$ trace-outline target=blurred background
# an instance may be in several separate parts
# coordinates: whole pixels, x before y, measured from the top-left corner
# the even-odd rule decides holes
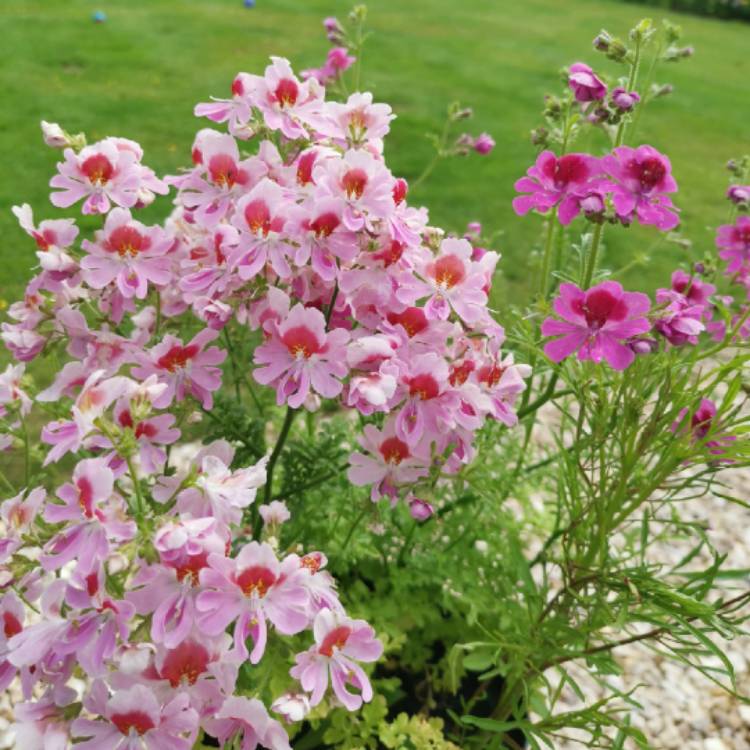
[[[489,157],[471,156],[444,162],[410,196],[411,203],[428,205],[432,223],[461,233],[468,221],[481,221],[487,233],[501,232],[493,246],[502,252],[496,301],[520,299],[531,277],[540,219],[516,217],[512,211],[513,183],[536,158],[528,132],[540,123],[544,93],[559,90],[561,68],[581,59],[610,76],[619,74],[617,66],[592,49],[591,40],[603,28],[622,37],[641,17],[668,18],[684,27],[683,43],[695,46],[694,58],[666,68],[656,80],[674,84],[675,93],[648,106],[637,136],[670,156],[680,189],[676,202],[682,209],[683,229],[695,242],[692,254],[698,258],[713,247],[712,228],[726,216],[726,160],[750,150],[750,23],[689,14],[619,0],[371,0],[367,24],[372,32],[363,56],[363,88],[373,90],[376,101],[390,102],[398,117],[386,142],[386,159],[395,175],[413,179],[430,159],[432,146],[424,134],[440,130],[448,103],[456,101],[475,110],[466,130],[491,133],[498,144]],[[329,47],[320,21],[327,15],[345,16],[353,3],[339,0],[256,0],[254,9],[236,0],[0,0],[0,92],[0,152],[3,158],[0,185],[0,298],[10,302],[21,292],[35,260],[33,243],[16,224],[10,206],[30,202],[37,220],[77,214],[52,208],[47,185],[61,154],[42,145],[39,120],[58,122],[70,132],[86,131],[90,143],[109,134],[133,138],[145,148],[144,162],[163,175],[190,163],[190,146],[196,130],[210,123],[192,117],[194,103],[228,95],[232,79],[239,70],[261,74],[270,54],[288,57],[296,71],[322,64]],[[657,232],[635,229],[611,234],[604,262],[618,267],[645,253],[652,261],[631,267],[621,280],[646,292],[668,284],[669,273],[687,252],[657,237]],[[727,15],[727,0],[680,0],[682,5]],[[169,211],[169,201],[157,201],[143,220],[154,221]],[[603,148],[606,141],[595,133],[576,148]],[[90,216],[80,223],[93,228],[100,222]]]

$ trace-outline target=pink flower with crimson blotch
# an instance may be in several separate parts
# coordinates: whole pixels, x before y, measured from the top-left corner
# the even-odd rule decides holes
[[[141,184],[141,172],[136,154],[128,150],[120,150],[111,138],[86,147],[77,154],[71,148],[66,148],[63,153],[65,161],[57,164],[59,173],[51,179],[50,186],[61,190],[51,194],[50,199],[55,207],[66,208],[85,197],[82,210],[84,214],[108,213],[112,202],[121,207],[129,208],[135,205],[138,199],[137,192]]]
[[[138,446],[138,453],[142,467],[149,474],[155,473],[162,467],[166,460],[166,453],[160,446],[172,445],[180,438],[181,431],[174,427],[176,417],[171,414],[162,414],[154,415],[138,420],[134,420],[130,403],[122,399],[116,403],[113,414],[116,424],[124,430],[130,430]]]
[[[373,220],[386,218],[394,211],[393,189],[395,179],[381,160],[377,160],[366,150],[348,150],[342,158],[325,160],[313,168],[313,178],[323,193],[342,199],[344,203],[343,222],[346,228],[352,231],[358,231],[366,227],[371,229]]]
[[[316,118],[322,108],[324,91],[315,79],[301,83],[294,74],[288,60],[271,56],[272,64],[267,67],[263,77],[253,76],[252,103],[259,108],[267,126],[272,130],[279,130],[289,139],[308,138],[308,131],[305,125]]]
[[[286,403],[293,408],[299,408],[304,402],[311,390],[325,398],[333,398],[339,395],[343,387],[340,381],[347,373],[345,358],[345,346],[349,339],[348,331],[338,328],[326,333],[326,320],[321,311],[296,304],[281,323],[269,322],[267,330],[271,338],[255,349],[254,363],[261,366],[252,373],[259,383],[275,387],[277,391],[277,401],[279,405]]]
[[[380,103],[373,103],[372,93],[367,92],[361,93],[357,92],[350,95],[345,103],[331,102],[327,103],[325,119],[319,128],[326,135],[354,145],[383,138],[389,131],[391,121],[395,118],[389,105]]]
[[[705,306],[691,303],[687,297],[672,289],[657,289],[655,296],[657,305],[663,306],[654,322],[654,329],[668,340],[673,346],[678,346],[688,343],[695,346],[698,342],[698,335],[706,328],[702,320],[706,311]]]
[[[335,47],[329,50],[325,63],[319,68],[314,68],[301,71],[301,77],[305,80],[312,78],[316,80],[322,85],[327,85],[335,81],[356,61],[355,57],[348,54],[348,50],[343,47]]]
[[[720,249],[719,255],[723,260],[728,261],[727,273],[732,274],[746,269],[750,260],[750,216],[740,216],[733,225],[721,225],[717,230],[716,245]]]
[[[616,213],[624,222],[629,222],[636,218],[640,224],[655,226],[664,232],[673,229],[679,224],[679,217],[671,199],[667,194],[677,192],[677,184],[671,174],[671,165],[669,159],[651,146],[644,145],[637,148],[622,146],[615,148],[613,153],[602,158],[601,164],[607,175],[616,181],[607,185],[612,193],[612,199]]]
[[[77,265],[75,261],[65,250],[72,245],[79,233],[78,227],[73,219],[45,220],[39,223],[38,227],[34,225],[32,209],[27,203],[20,206],[13,206],[12,211],[17,218],[22,229],[34,239],[38,248],[36,254],[43,269],[67,277],[77,269]]]
[[[652,327],[645,316],[651,307],[647,295],[636,292],[625,292],[618,282],[606,281],[584,292],[574,284],[565,283],[560,286],[560,292],[552,306],[561,319],[547,318],[543,323],[541,329],[543,335],[561,337],[547,343],[544,348],[545,354],[558,363],[576,351],[579,360],[591,360],[598,363],[603,359],[616,370],[625,370],[632,362],[635,355],[623,342],[631,337],[647,332]]]
[[[0,690],[6,690],[17,674],[17,667],[7,660],[7,655],[9,650],[8,641],[22,631],[25,619],[25,609],[23,604],[12,590],[0,596]]]
[[[601,100],[606,96],[607,90],[607,86],[599,79],[591,68],[583,62],[577,62],[570,66],[568,74],[568,85],[575,97],[576,101],[584,104],[593,101]]]
[[[4,536],[0,538],[0,563],[4,563],[23,544],[22,539],[23,534],[27,531],[34,521],[39,510],[46,498],[46,490],[42,487],[36,487],[26,494],[22,492],[10,499],[3,501],[0,505],[0,517],[4,525]]]
[[[75,744],[78,750],[176,750],[191,750],[198,728],[198,714],[189,706],[189,696],[185,693],[179,693],[165,704],[146,686],[137,684],[125,690],[116,691],[110,698],[103,683],[96,683],[90,697],[84,704],[91,713],[99,714],[102,718],[94,720],[79,718],[72,722],[72,736],[84,740]]]
[[[414,483],[419,479],[428,475],[428,469],[423,460],[413,454],[409,444],[396,435],[395,421],[389,418],[382,431],[372,424],[365,426],[358,440],[365,453],[357,451],[350,455],[347,477],[351,483],[357,486],[372,485],[371,498],[374,502],[385,496],[389,497],[393,504],[398,498],[399,490],[403,487]]]
[[[168,387],[152,403],[157,408],[167,408],[174,400],[181,401],[190,395],[200,402],[204,409],[211,409],[213,404],[212,393],[221,386],[221,371],[218,366],[225,360],[227,353],[217,347],[204,347],[219,336],[218,331],[205,329],[193,337],[189,343],[184,345],[181,340],[170,334],[165,335],[161,342],[146,352],[139,354],[140,364],[132,369],[132,373],[136,378],[144,379],[154,374]]]
[[[235,558],[231,559],[217,554],[209,554],[208,567],[201,570],[200,581],[204,589],[197,597],[198,627],[208,635],[220,635],[234,622],[234,645],[240,659],[249,658],[245,640],[251,636],[254,645],[249,657],[253,665],[259,662],[265,650],[267,637],[267,618],[282,634],[289,635],[301,632],[308,624],[307,609],[309,598],[302,580],[308,572],[299,566],[298,557],[292,555],[279,562],[272,548],[266,543],[251,542],[243,547]]]
[[[357,662],[373,662],[380,658],[383,651],[382,643],[375,637],[374,631],[364,620],[354,620],[341,613],[323,609],[316,616],[313,627],[315,643],[309,650],[296,656],[296,664],[290,671],[291,676],[299,680],[303,689],[311,693],[310,702],[312,706],[318,705],[323,698],[330,679],[335,695],[350,712],[359,709],[363,702],[369,702],[373,695],[369,679]],[[353,693],[346,689],[351,686],[360,692]]]
[[[206,719],[205,724],[208,732],[219,741],[222,747],[229,747],[229,742],[239,750],[255,750],[259,745],[270,750],[291,750],[288,737],[282,725],[270,717],[266,708],[260,700],[241,696],[231,696],[226,698],[221,707],[212,718]],[[240,745],[234,745],[239,737]]]
[[[447,320],[452,309],[467,325],[476,324],[487,316],[486,306],[487,300],[484,265],[472,260],[473,248],[466,239],[449,238],[442,241],[438,257],[427,261],[418,268],[422,281],[410,274],[405,276],[396,291],[396,296],[403,304],[410,305],[420,300],[428,298],[424,306],[424,311],[429,320]],[[498,259],[496,253],[487,253],[485,263]]]
[[[433,352],[414,356],[408,363],[406,371],[402,374],[399,386],[404,400],[397,415],[395,425],[396,435],[412,447],[416,446],[424,436],[431,437],[445,432],[447,428],[453,426],[455,421],[455,413],[460,403],[457,393],[451,388],[449,380],[449,366],[441,356]]]
[[[231,264],[242,280],[248,280],[261,273],[269,262],[274,272],[282,279],[287,279],[292,275],[287,257],[294,249],[282,232],[287,219],[283,215],[283,208],[290,204],[285,198],[282,188],[275,182],[264,177],[252,190],[237,201],[232,223],[240,232],[237,249],[232,253]]]
[[[124,298],[136,297],[143,300],[146,296],[149,282],[163,287],[171,280],[170,261],[166,256],[173,243],[173,239],[157,226],[148,227],[133,219],[128,209],[116,208],[108,214],[103,230],[97,232],[95,242],[83,240],[82,247],[88,253],[81,261],[84,281],[94,289],[101,289],[114,282]]]
[[[246,132],[246,127],[252,116],[252,107],[249,96],[254,87],[254,76],[244,73],[238,73],[231,85],[232,99],[219,99],[212,97],[212,101],[207,103],[201,103],[195,106],[194,113],[196,117],[205,117],[216,123],[228,122],[229,131],[236,137],[247,138],[252,134]]]
[[[523,216],[532,209],[543,213],[556,206],[558,219],[562,225],[567,225],[581,212],[581,203],[591,192],[599,189],[601,172],[599,160],[585,153],[571,153],[558,158],[552,151],[543,151],[537,159],[535,165],[527,169],[527,176],[521,178],[513,185],[516,191],[526,193],[513,199],[513,208],[516,214]]]
[[[717,413],[717,407],[712,400],[703,398],[695,410],[690,415],[689,424],[685,421],[689,411],[686,407],[680,411],[676,420],[671,427],[672,432],[679,433],[689,432],[692,443],[699,443],[705,441],[705,446],[712,455],[719,456],[726,452],[726,445],[736,440],[736,436],[717,433],[719,426],[716,419]],[[712,433],[715,439],[706,440]]]

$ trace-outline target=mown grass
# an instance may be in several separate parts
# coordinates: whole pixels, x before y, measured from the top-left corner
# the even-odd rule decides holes
[[[298,69],[319,63],[327,47],[319,22],[324,15],[347,13],[350,3],[337,0],[259,0],[255,10],[246,10],[240,0],[64,0],[3,0],[0,10],[1,67],[0,150],[3,165],[0,183],[0,298],[11,299],[21,291],[34,260],[33,247],[15,223],[9,206],[27,200],[40,218],[61,215],[49,205],[47,183],[58,155],[41,145],[38,120],[58,121],[71,131],[86,130],[91,141],[111,133],[132,138],[144,145],[147,163],[163,173],[186,163],[195,130],[204,124],[192,118],[193,103],[224,94],[237,70],[262,71],[269,54],[288,56]],[[464,0],[377,0],[370,3],[370,25],[374,32],[364,55],[365,84],[399,113],[386,147],[392,171],[409,178],[419,173],[431,154],[425,132],[439,128],[447,104],[455,99],[476,109],[470,129],[491,131],[498,144],[492,156],[445,162],[411,198],[428,206],[434,223],[458,230],[469,220],[481,220],[489,230],[502,230],[500,298],[519,299],[532,276],[538,220],[517,218],[511,210],[512,186],[535,156],[527,132],[538,122],[543,94],[559,85],[558,68],[582,58],[615,73],[615,69],[591,50],[590,40],[602,26],[621,35],[638,19],[655,9],[607,0]],[[657,102],[644,118],[639,138],[670,154],[681,189],[679,198],[685,229],[696,239],[698,253],[711,248],[710,226],[724,217],[725,160],[748,149],[750,141],[747,95],[750,66],[747,25],[671,14],[698,50],[694,59],[669,69],[661,79],[675,83],[676,96]],[[632,270],[624,277],[633,286],[648,290],[663,283],[684,252],[663,242],[652,251],[652,263]],[[654,242],[655,232],[610,232],[607,262],[619,266]],[[90,15],[99,7],[109,15],[106,24],[93,24]]]

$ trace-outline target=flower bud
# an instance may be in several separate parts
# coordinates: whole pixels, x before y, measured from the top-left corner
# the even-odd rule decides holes
[[[420,522],[425,521],[431,517],[434,513],[434,507],[428,502],[413,496],[409,500],[409,510],[412,518]]]
[[[696,262],[693,266],[693,270],[695,274],[700,275],[704,275],[705,273],[705,265],[701,262]]]
[[[286,693],[275,700],[271,705],[271,710],[282,716],[285,722],[290,724],[301,721],[306,717],[310,710],[310,702],[308,697],[301,693],[291,693]]]
[[[644,18],[631,30],[629,35],[631,40],[636,41],[642,41],[648,38],[653,32],[653,21],[649,18]]]
[[[628,50],[627,46],[619,39],[613,38],[610,42],[607,54],[608,59],[618,62],[623,62],[626,56],[627,56]]]
[[[530,137],[532,145],[542,146],[546,146],[548,142],[549,132],[545,127],[541,126],[534,129],[530,132]]]
[[[611,35],[605,30],[603,30],[593,39],[593,46],[597,51],[604,52],[608,52],[612,39]]]
[[[617,87],[611,93],[611,101],[613,106],[617,109],[622,112],[630,111],[640,100],[640,96],[636,91],[630,92],[621,87]]]
[[[552,119],[556,119],[562,114],[562,103],[559,98],[549,95],[545,96],[545,106],[544,115]]]
[[[644,355],[653,353],[658,350],[658,343],[655,339],[644,336],[631,338],[627,343],[627,344],[634,353],[638,355]]]
[[[657,98],[669,95],[674,92],[674,88],[672,84],[654,84],[651,89],[653,98]]]
[[[491,135],[487,133],[481,133],[474,141],[473,146],[474,150],[481,155],[487,155],[495,148],[495,142]]]
[[[750,185],[731,185],[727,192],[727,198],[734,204],[740,206],[747,206],[750,202]]]
[[[53,148],[66,148],[69,144],[69,137],[58,123],[48,123],[42,119],[41,126],[43,137],[45,144]]]

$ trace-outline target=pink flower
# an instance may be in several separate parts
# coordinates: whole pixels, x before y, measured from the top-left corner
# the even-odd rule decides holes
[[[22,229],[34,239],[38,249],[36,254],[42,268],[46,271],[61,274],[64,279],[77,270],[77,265],[74,259],[65,251],[72,245],[79,233],[78,227],[73,219],[47,220],[40,222],[38,226],[34,226],[32,209],[27,203],[20,206],[13,206],[12,211],[17,218]]]
[[[356,60],[356,58],[348,54],[348,50],[343,47],[334,47],[329,50],[325,63],[319,68],[315,68],[302,71],[301,75],[304,80],[313,78],[323,85],[327,85],[337,80]]]
[[[179,693],[168,702],[162,703],[150,689],[140,684],[118,691],[109,699],[105,687],[99,682],[94,688],[93,697],[88,701],[90,710],[100,714],[102,718],[95,720],[79,718],[72,723],[72,736],[85,739],[75,744],[78,750],[172,750],[191,750],[198,725],[198,715],[189,705],[189,696],[185,693]]]
[[[309,698],[303,693],[285,693],[274,701],[271,705],[271,710],[280,715],[286,723],[295,723],[303,720],[308,714],[311,708]]]
[[[0,514],[4,527],[4,536],[0,538],[0,563],[3,563],[23,545],[22,537],[34,522],[39,511],[46,498],[46,490],[42,487],[36,487],[26,494],[23,492],[5,501],[0,504]]]
[[[94,458],[81,460],[74,469],[71,483],[67,483],[58,488],[57,495],[63,501],[63,505],[48,503],[43,514],[45,520],[51,523],[86,520],[103,517],[97,506],[109,500],[114,488],[114,476],[104,459]]]
[[[265,177],[248,193],[237,202],[232,222],[240,233],[237,250],[233,254],[231,262],[241,279],[246,280],[251,279],[263,271],[268,261],[276,274],[283,279],[291,277],[291,270],[286,256],[294,251],[287,238],[281,234],[286,221],[282,209],[289,204],[280,185]]]
[[[481,155],[487,155],[493,150],[496,144],[492,136],[487,133],[482,133],[474,140],[473,147],[474,150]]]
[[[328,686],[329,676],[336,696],[350,712],[359,709],[363,702],[369,702],[373,695],[369,680],[357,662],[374,662],[381,656],[383,649],[382,643],[376,639],[373,629],[363,620],[353,620],[345,615],[329,610],[322,610],[317,614],[313,627],[315,643],[308,651],[296,655],[296,664],[289,673],[299,680],[304,690],[311,692],[310,702],[313,707],[320,703]],[[347,690],[348,684],[360,692],[356,694]]]
[[[744,269],[750,260],[750,216],[740,216],[733,225],[723,225],[718,228],[716,240],[716,244],[720,249],[719,255],[723,260],[728,261],[727,272],[731,275]]]
[[[278,405],[286,403],[293,408],[299,408],[312,390],[325,398],[334,398],[342,391],[341,380],[347,372],[344,348],[349,339],[349,333],[339,327],[327,333],[325,317],[319,310],[296,304],[280,324],[270,323],[270,340],[255,350],[254,363],[261,366],[252,373],[259,383],[276,387]]]
[[[251,663],[257,664],[263,656],[267,638],[267,618],[282,634],[289,635],[301,632],[308,624],[307,605],[309,596],[301,581],[308,571],[299,567],[298,558],[292,555],[279,562],[272,548],[266,543],[251,542],[242,547],[236,558],[230,559],[217,554],[208,555],[208,567],[201,570],[200,581],[205,590],[197,596],[196,607],[199,613],[198,627],[208,635],[214,636],[224,632],[234,621],[234,645],[240,659],[249,658],[245,642],[248,637],[253,638],[254,646],[249,656]]]
[[[275,500],[270,503],[259,506],[259,512],[265,526],[270,526],[277,527],[287,521],[291,518],[291,514],[284,502]]]
[[[344,201],[343,222],[346,228],[352,231],[358,231],[365,227],[370,227],[373,220],[387,218],[395,208],[393,196],[394,179],[383,162],[364,149],[348,150],[341,159],[329,159],[313,168],[313,178],[323,193],[340,198]]]
[[[425,281],[421,281],[412,274],[404,274],[396,293],[397,298],[404,304],[410,305],[423,298],[429,297],[423,309],[428,319],[437,320],[447,320],[452,309],[467,325],[476,324],[487,317],[486,303],[487,299],[486,265],[494,265],[498,258],[496,253],[487,253],[482,263],[473,261],[473,248],[466,239],[449,238],[442,241],[438,257],[433,260],[431,256],[418,269]]]
[[[259,745],[270,750],[291,750],[288,737],[282,725],[269,716],[266,708],[259,699],[236,696],[227,697],[214,716],[206,721],[207,731],[218,740],[222,747],[229,747],[229,743],[238,750],[255,750]],[[242,739],[240,745],[235,744],[238,737]]]
[[[84,280],[94,289],[101,289],[114,281],[124,298],[136,297],[143,300],[146,296],[149,282],[162,286],[171,281],[170,261],[166,256],[174,241],[158,226],[148,227],[133,219],[128,209],[116,208],[108,214],[103,230],[97,233],[95,243],[84,239],[81,246],[88,254],[81,262]]]
[[[391,121],[395,118],[389,105],[380,103],[373,103],[373,98],[370,92],[351,94],[345,103],[329,102],[326,108],[326,122],[319,128],[327,135],[345,141],[352,145],[360,144],[382,138],[389,132]]]
[[[67,208],[82,198],[86,198],[82,210],[83,214],[108,213],[112,201],[119,206],[127,208],[134,206],[138,199],[137,192],[141,183],[141,174],[137,156],[131,151],[119,150],[111,138],[86,147],[77,154],[70,148],[66,148],[63,153],[65,161],[57,165],[59,173],[51,179],[50,186],[62,189],[50,195],[53,205],[62,208]]]
[[[642,224],[655,226],[663,231],[671,230],[679,224],[679,217],[668,194],[677,192],[677,185],[671,174],[671,165],[668,158],[650,146],[644,145],[635,149],[625,146],[620,146],[610,155],[603,157],[601,163],[606,173],[617,182],[609,185],[616,213],[624,221],[629,222],[635,217]]]
[[[252,107],[250,99],[250,95],[255,86],[255,77],[245,73],[239,73],[234,79],[231,86],[232,99],[217,99],[212,97],[212,102],[196,104],[194,111],[195,117],[206,117],[216,123],[228,122],[229,130],[234,136],[246,138],[253,134],[244,131],[252,115]]]
[[[607,86],[600,80],[589,66],[583,63],[579,62],[570,66],[568,74],[568,86],[573,93],[577,101],[581,103],[586,103],[602,99],[606,96],[607,90]]]
[[[714,285],[702,282],[696,277],[691,277],[682,270],[677,270],[672,274],[672,289],[658,289],[656,293],[656,304],[665,306],[654,323],[655,330],[664,335],[671,344],[677,346],[687,343],[697,344],[697,335],[706,328],[702,320],[710,318],[708,298],[717,290]]]
[[[323,91],[314,79],[301,83],[294,74],[287,59],[271,56],[272,64],[267,67],[262,78],[256,77],[256,89],[253,95],[253,102],[260,110],[268,127],[273,130],[280,130],[285,137],[292,139],[309,137],[306,124],[317,115],[321,107]]]
[[[358,442],[367,453],[355,452],[350,455],[347,477],[351,483],[357,486],[372,485],[371,498],[374,503],[385,495],[394,503],[398,498],[399,489],[414,483],[421,478],[427,476],[428,470],[423,460],[413,455],[410,446],[396,435],[395,421],[389,418],[382,431],[371,424],[365,425]]]
[[[5,691],[16,676],[17,668],[6,659],[9,650],[8,643],[12,638],[22,632],[25,619],[25,609],[23,604],[12,590],[0,596],[0,690]]]
[[[221,371],[218,366],[226,359],[226,352],[215,347],[205,348],[206,344],[218,337],[218,331],[205,329],[194,336],[187,345],[183,345],[182,341],[168,333],[159,344],[139,356],[140,365],[132,369],[133,376],[144,379],[155,373],[160,381],[168,386],[152,403],[157,408],[167,408],[174,400],[181,401],[190,395],[200,402],[204,409],[211,409],[213,404],[212,392],[217,390],[221,384]]]
[[[600,181],[596,181],[601,173],[599,160],[584,153],[571,153],[558,158],[550,151],[544,151],[539,156],[535,164],[527,170],[527,175],[516,182],[514,186],[517,191],[527,193],[513,199],[513,209],[521,217],[533,209],[543,213],[556,206],[558,218],[561,224],[568,225],[581,211],[581,200],[598,187]]]
[[[578,359],[599,362],[604,358],[615,370],[624,370],[632,363],[635,354],[622,342],[630,337],[645,333],[651,328],[645,316],[651,306],[648,297],[644,294],[636,292],[625,292],[618,282],[606,281],[584,292],[574,284],[565,283],[560,286],[560,293],[553,303],[554,310],[562,320],[547,318],[543,323],[541,329],[543,336],[562,336],[545,344],[545,354],[555,362],[560,362],[574,352],[578,351]]]

